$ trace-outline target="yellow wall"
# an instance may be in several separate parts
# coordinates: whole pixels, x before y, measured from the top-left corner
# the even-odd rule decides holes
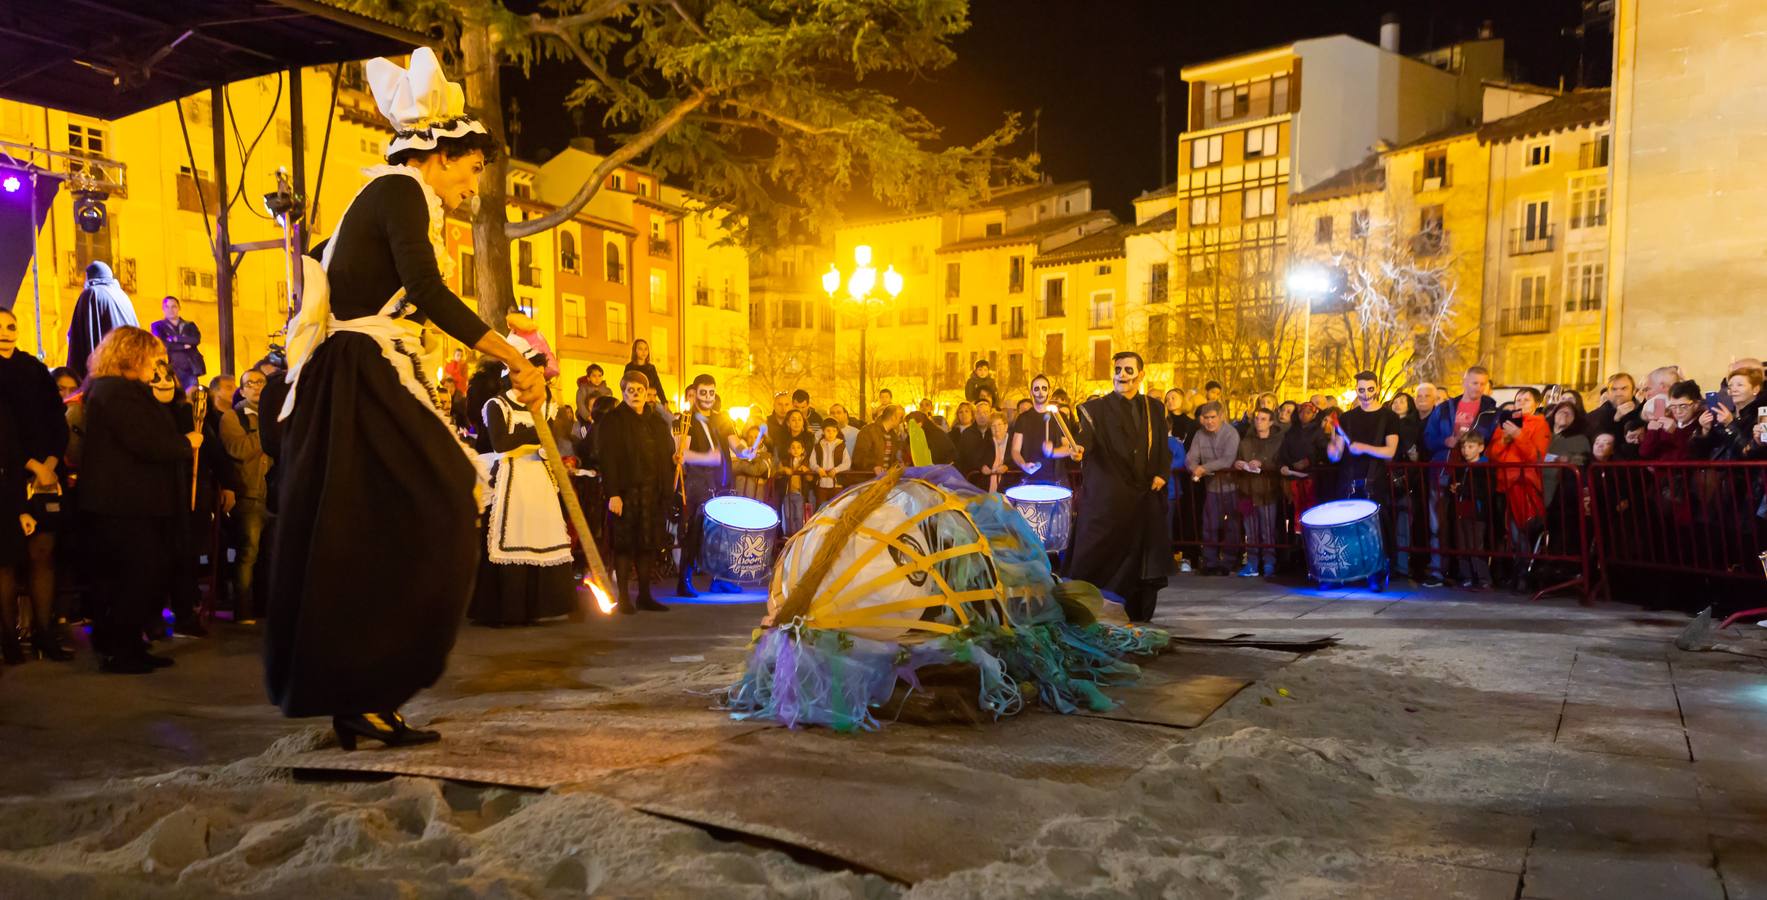
[[[1119,349],[1141,350],[1140,341],[1131,341],[1123,322],[1127,306],[1126,260],[1121,253],[1105,257],[1066,261],[1034,266],[1034,297],[1042,300],[1044,282],[1056,278],[1064,279],[1065,317],[1043,317],[1039,310],[1031,319],[1030,345],[1033,357],[1042,363],[1035,369],[1049,376],[1054,386],[1066,389],[1075,402],[1110,389],[1109,354]],[[1045,354],[1049,334],[1062,334],[1063,353],[1059,361]],[[1100,351],[1107,367],[1097,368]],[[1095,316],[1094,301],[1100,304]]]

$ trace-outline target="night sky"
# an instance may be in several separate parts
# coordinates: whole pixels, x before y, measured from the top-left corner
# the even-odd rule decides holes
[[[1006,111],[1021,111],[1028,125],[1035,110],[1041,110],[1037,144],[1047,174],[1057,180],[1090,179],[1096,205],[1129,220],[1133,196],[1172,180],[1175,158],[1162,170],[1158,95],[1161,83],[1151,70],[1163,64],[1170,98],[1167,141],[1183,129],[1185,93],[1178,73],[1184,65],[1306,38],[1342,33],[1376,43],[1383,12],[1401,15],[1402,49],[1409,54],[1474,36],[1481,21],[1491,19],[1519,80],[1551,86],[1576,84],[1579,48],[1570,32],[1580,19],[1580,0],[1242,0],[1236,3],[1193,0],[971,0],[972,27],[954,43],[958,61],[929,80],[892,82],[886,87],[930,116],[952,141],[971,141],[993,130]],[[525,112],[517,153],[532,159],[559,148],[580,129],[569,116],[535,116],[528,110],[559,109],[571,71],[545,71],[529,85],[507,84]],[[1020,152],[1032,149],[1029,133]]]

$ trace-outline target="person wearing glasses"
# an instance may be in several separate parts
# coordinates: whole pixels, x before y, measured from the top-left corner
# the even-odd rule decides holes
[[[1163,402],[1141,392],[1145,364],[1139,354],[1129,351],[1116,353],[1112,359],[1113,392],[1080,405],[1078,440],[1071,457],[1082,463],[1085,489],[1080,496],[1066,577],[1087,581],[1120,597],[1130,621],[1147,622],[1153,617],[1159,589],[1165,586],[1172,564],[1170,522],[1165,487],[1171,473],[1171,451],[1166,439],[1169,429]]]

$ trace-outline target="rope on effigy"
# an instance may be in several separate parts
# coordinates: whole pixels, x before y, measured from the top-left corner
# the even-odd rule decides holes
[[[892,468],[853,497],[817,550],[804,574],[793,587],[777,611],[769,617],[770,622],[789,621],[806,613],[839,554],[865,519],[882,504],[900,479],[903,469],[899,466]]]

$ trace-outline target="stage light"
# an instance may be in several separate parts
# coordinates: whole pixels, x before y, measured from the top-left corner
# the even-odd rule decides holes
[[[95,233],[104,229],[107,221],[107,216],[104,201],[109,195],[100,191],[80,191],[75,194],[73,212],[77,226],[86,233]]]
[[[17,192],[21,186],[21,181],[16,175],[8,175],[0,183],[0,187],[3,187],[6,192],[11,193]]]

